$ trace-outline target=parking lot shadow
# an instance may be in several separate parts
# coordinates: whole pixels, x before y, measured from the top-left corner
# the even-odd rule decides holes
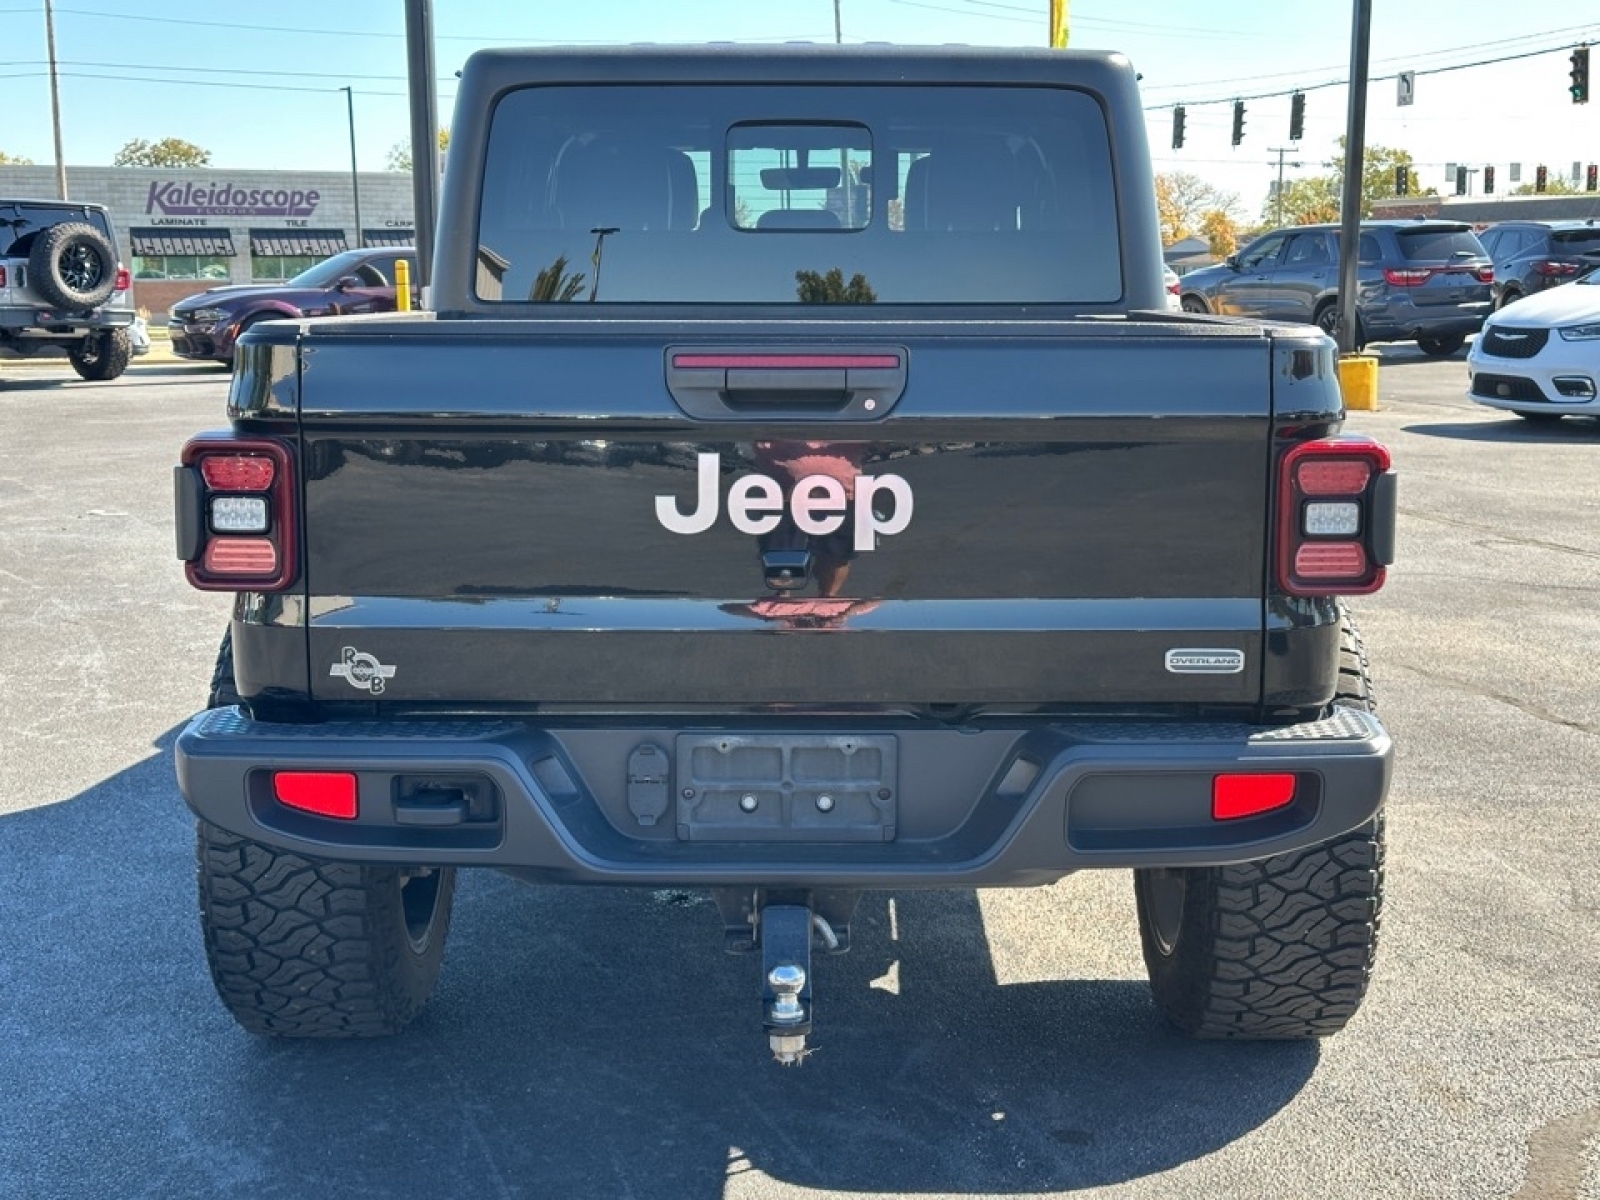
[[[1424,436],[1467,441],[1533,444],[1544,443],[1559,444],[1577,441],[1593,441],[1600,428],[1600,422],[1590,418],[1568,416],[1559,421],[1534,423],[1508,413],[1505,420],[1434,422],[1425,422],[1402,426],[1404,432]]]
[[[758,961],[724,954],[716,908],[694,892],[525,887],[488,872],[464,877],[442,983],[428,1011],[400,1038],[367,1042],[270,1042],[239,1031],[212,994],[196,928],[191,824],[173,783],[169,732],[152,756],[68,801],[1,818],[0,1029],[0,1175],[12,1195],[51,1196],[338,1196],[717,1197],[745,1171],[822,1192],[1035,1194],[1115,1183],[1159,1172],[1219,1150],[1266,1122],[1302,1089],[1319,1059],[1316,1044],[1208,1044],[1185,1041],[1158,1022],[1142,979],[998,984],[976,898],[971,892],[878,894],[864,902],[850,955],[817,960],[817,1052],[799,1070],[772,1064],[759,1025]],[[1071,883],[1048,893],[1041,937],[1065,977],[1074,973]]]

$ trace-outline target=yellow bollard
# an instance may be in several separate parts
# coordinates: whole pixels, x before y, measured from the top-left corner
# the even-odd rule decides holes
[[[1338,373],[1343,402],[1347,410],[1364,411],[1378,411],[1378,360],[1375,356],[1363,354],[1349,354],[1340,356],[1338,363]]]
[[[403,258],[396,261],[395,268],[396,297],[398,311],[408,312],[412,310],[410,278],[410,263]]]

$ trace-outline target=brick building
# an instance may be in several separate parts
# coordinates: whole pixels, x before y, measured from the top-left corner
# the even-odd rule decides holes
[[[414,237],[411,175],[392,172],[360,174],[361,231],[357,231],[350,173],[241,170],[67,167],[69,198],[107,206],[123,256],[134,275],[134,299],[159,323],[176,300],[214,286],[283,280],[333,253],[362,245],[411,245]],[[49,198],[57,195],[54,166],[0,165],[0,195],[9,198]]]

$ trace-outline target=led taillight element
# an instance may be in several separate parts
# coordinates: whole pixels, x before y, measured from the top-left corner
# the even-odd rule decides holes
[[[1427,282],[1435,272],[1432,268],[1385,268],[1383,273],[1386,281],[1392,285],[1404,287],[1410,287],[1419,286]]]
[[[1495,278],[1495,273],[1492,266],[1480,267],[1475,272],[1475,276],[1478,281],[1484,283],[1493,283]]]
[[[1280,467],[1277,556],[1277,580],[1285,593],[1295,596],[1356,595],[1377,591],[1384,582],[1385,568],[1393,559],[1396,489],[1388,451],[1375,441],[1355,436],[1299,443],[1285,454]]]
[[[114,290],[118,292],[125,292],[131,288],[132,278],[131,273],[128,268],[119,265],[116,271],[114,281]]]
[[[1254,816],[1288,806],[1295,799],[1296,777],[1293,773],[1236,773],[1216,775],[1213,786],[1212,815],[1215,820],[1233,820]]]
[[[273,439],[215,435],[195,439],[185,446],[176,477],[178,552],[192,585],[203,590],[271,592],[287,588],[296,575],[296,494],[292,457],[288,445]]]
[[[358,781],[355,774],[346,772],[294,772],[280,771],[273,774],[273,789],[276,800],[285,806],[324,817],[352,820],[359,815]]]
[[[201,473],[208,488],[218,491],[243,492],[258,492],[267,490],[271,486],[275,472],[274,458],[260,454],[209,454],[200,460]]]

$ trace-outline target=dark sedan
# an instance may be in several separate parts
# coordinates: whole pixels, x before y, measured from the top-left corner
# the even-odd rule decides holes
[[[408,262],[415,280],[415,254],[411,249],[388,247],[346,251],[334,256],[281,283],[212,289],[183,300],[171,308],[169,324],[173,354],[186,359],[232,363],[236,339],[253,324],[264,320],[395,311],[397,305],[395,279],[396,262]]]

